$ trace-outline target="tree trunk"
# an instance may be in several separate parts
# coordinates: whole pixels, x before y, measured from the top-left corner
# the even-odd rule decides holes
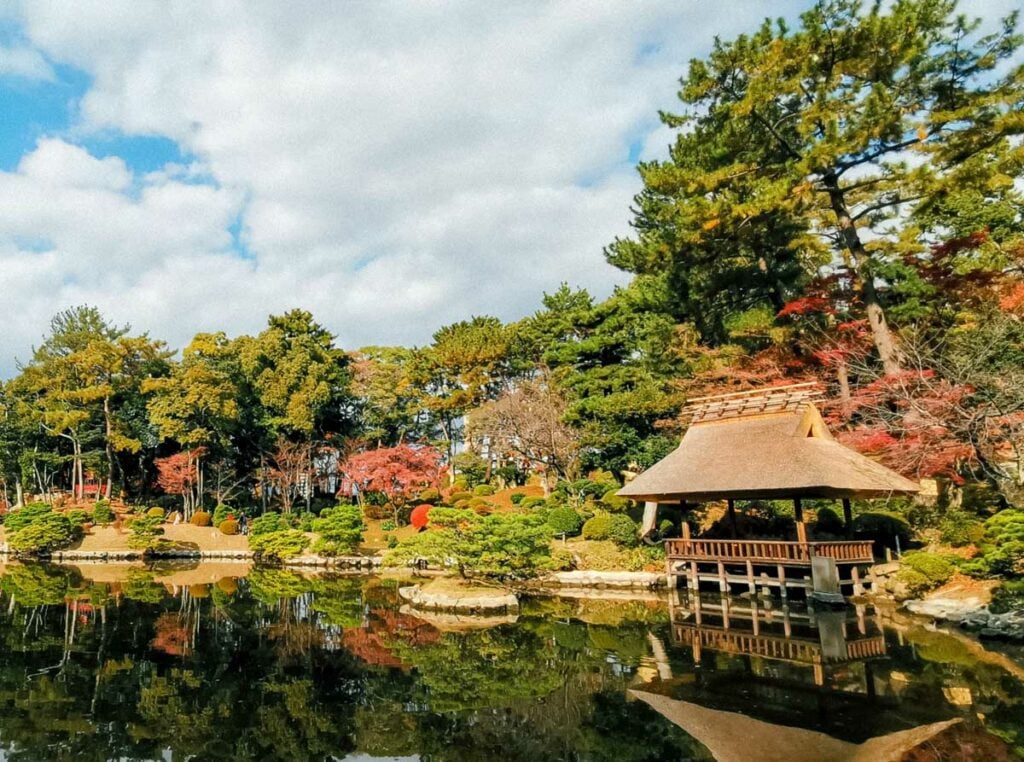
[[[838,177],[833,173],[829,173],[823,178],[844,244],[853,261],[855,274],[860,282],[862,296],[873,340],[886,374],[895,374],[901,371],[903,358],[896,341],[887,323],[883,308],[879,301],[870,266],[870,255],[866,250],[847,207],[844,192],[840,187]]]
[[[107,484],[105,490],[105,499],[110,500],[112,492],[112,485],[114,473],[114,455],[111,441],[113,430],[109,397],[104,397],[103,405],[105,424],[105,449],[108,462]]]
[[[850,415],[852,397],[849,380],[849,369],[845,357],[840,357],[837,362],[836,370],[842,414],[846,417]]]

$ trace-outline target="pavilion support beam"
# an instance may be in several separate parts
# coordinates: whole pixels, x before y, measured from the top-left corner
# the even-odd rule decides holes
[[[849,498],[842,498],[842,504],[846,537],[848,538],[852,537],[853,532],[852,525],[853,519],[851,502]]]
[[[794,509],[797,537],[797,541],[805,546],[808,542],[807,529],[804,520],[802,501],[800,498],[794,498]]]
[[[736,539],[738,535],[737,520],[735,508],[735,501],[732,499],[728,499],[727,502],[729,519],[730,521],[730,530],[732,539]]]

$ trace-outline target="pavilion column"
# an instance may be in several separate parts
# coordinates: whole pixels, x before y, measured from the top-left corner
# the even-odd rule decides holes
[[[798,542],[802,544],[807,544],[808,540],[806,526],[804,522],[804,518],[802,506],[802,500],[799,498],[794,498],[794,509],[796,525],[797,537]]]
[[[735,511],[735,501],[732,499],[728,499],[727,502],[729,519],[730,521],[730,527],[732,539],[736,539],[738,535],[736,512]]]
[[[848,538],[852,537],[853,530],[852,529],[852,520],[853,522],[851,500],[847,497],[842,499],[842,503],[846,537]]]

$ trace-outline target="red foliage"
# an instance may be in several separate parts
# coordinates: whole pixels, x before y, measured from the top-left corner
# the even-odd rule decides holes
[[[403,444],[395,447],[365,451],[349,457],[342,465],[341,470],[350,482],[354,483],[363,491],[382,492],[392,503],[402,503],[414,494],[428,487],[437,487],[440,476],[441,453],[433,447]]]
[[[178,613],[169,612],[160,615],[156,621],[155,626],[156,635],[151,643],[152,648],[173,656],[181,656],[188,650],[189,642],[189,630],[185,625]]]
[[[168,494],[181,495],[190,494],[198,482],[198,463],[203,453],[202,447],[195,450],[185,451],[167,457],[154,459],[154,463],[158,471],[157,484]]]
[[[1016,283],[1009,288],[1000,298],[999,305],[1003,311],[1013,313],[1021,313],[1024,309],[1024,283]]]
[[[429,512],[432,510],[433,506],[429,504],[422,504],[414,508],[411,514],[410,521],[411,525],[418,530],[422,530],[427,526],[429,518]]]
[[[776,315],[777,318],[783,318],[793,316],[802,316],[810,314],[835,314],[835,310],[831,305],[829,300],[825,296],[811,295],[806,295],[793,300],[787,303]]]

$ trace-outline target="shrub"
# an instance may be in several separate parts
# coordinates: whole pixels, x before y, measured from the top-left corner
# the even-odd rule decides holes
[[[299,514],[295,523],[298,529],[304,532],[311,532],[313,524],[316,518],[311,512],[304,512]]]
[[[440,491],[436,488],[431,487],[423,490],[419,495],[418,499],[420,503],[435,504],[439,502],[441,498]]]
[[[495,491],[491,485],[485,484],[480,484],[473,489],[473,495],[480,497],[490,496],[494,495]]]
[[[72,510],[67,513],[67,518],[73,527],[79,528],[90,521],[90,514],[84,510],[76,509],[77,510]]]
[[[212,520],[213,525],[218,527],[232,514],[232,510],[227,504],[218,504],[214,510]]]
[[[488,471],[488,464],[486,460],[475,453],[466,451],[458,454],[453,458],[452,463],[456,471],[463,477],[468,485],[474,485],[483,481]]]
[[[602,495],[600,501],[608,510],[615,511],[626,511],[631,505],[631,501],[626,498],[618,496],[618,487],[614,487],[605,491]]]
[[[226,519],[218,525],[218,528],[221,533],[225,535],[237,535],[239,531],[239,527],[238,522],[232,519]]]
[[[550,531],[541,516],[536,514],[514,513],[496,513],[481,517],[472,511],[441,508],[435,508],[431,513],[431,525],[428,531],[410,536],[387,554],[386,564],[399,565],[421,558],[442,565],[456,567],[463,576],[478,575],[490,577],[527,577],[540,568],[547,568],[550,562]]]
[[[212,517],[210,513],[202,511],[196,511],[190,520],[190,524],[200,527],[208,527],[212,525]]]
[[[160,515],[147,515],[136,517],[131,524],[129,542],[129,547],[136,549],[145,550],[151,549],[159,541],[159,537],[165,533],[162,525],[162,510]]]
[[[47,510],[36,515],[30,523],[21,527],[8,537],[8,545],[14,552],[31,554],[48,552],[65,546],[71,543],[76,537],[76,529],[66,516]]]
[[[278,531],[266,532],[256,535],[249,535],[249,547],[255,553],[269,558],[285,559],[299,555],[306,547],[308,543],[308,538],[304,532],[292,528]]]
[[[543,497],[527,497],[520,502],[520,506],[526,509],[530,509],[545,505],[546,501]]]
[[[582,535],[585,540],[609,540],[612,527],[612,515],[605,513],[599,513],[584,523],[582,529]]]
[[[626,548],[634,547],[639,543],[638,524],[631,519],[628,515],[621,513],[611,515],[611,522],[608,534],[608,539],[614,541],[618,546]]]
[[[937,554],[917,551],[905,554],[901,560],[902,567],[897,576],[898,580],[904,583],[912,595],[920,595],[941,585],[950,579],[956,571],[956,564],[947,557]]]
[[[92,516],[93,523],[100,525],[108,524],[114,522],[114,513],[110,506],[110,502],[106,500],[100,500],[95,503],[93,507]]]
[[[151,507],[146,511],[145,515],[148,517],[159,518],[162,522],[165,518],[165,514],[164,509],[158,507]]]
[[[575,536],[579,534],[583,524],[583,520],[577,511],[572,508],[567,506],[552,509],[547,515],[546,522],[553,534],[561,536]]]
[[[385,532],[391,532],[396,531],[397,527],[396,523],[392,520],[386,520],[381,523],[381,530]]]
[[[663,519],[659,524],[658,528],[660,533],[664,537],[669,537],[675,532],[675,525],[671,519]]]
[[[819,533],[834,535],[841,535],[844,530],[844,523],[833,509],[826,507],[818,509],[815,526],[815,531]]]
[[[457,491],[451,493],[448,499],[448,501],[454,505],[456,503],[464,500],[468,501],[474,496],[472,492],[464,491]]]
[[[973,515],[967,512],[957,510],[948,512],[939,523],[940,536],[942,541],[954,547],[961,547],[981,543],[985,536],[985,525]]]
[[[251,522],[249,532],[250,536],[258,536],[275,532],[280,531],[286,528],[283,522],[281,514],[275,512],[271,512],[256,518]]]
[[[386,545],[388,549],[392,549],[396,548],[399,544],[399,540],[396,536],[392,534],[388,534],[386,538]]]
[[[519,505],[523,502],[526,497],[525,493],[518,492],[514,492],[509,496],[510,500],[513,505]]]
[[[453,507],[457,509],[468,509],[470,504],[470,499],[461,499],[453,503]]]
[[[8,533],[16,532],[32,524],[45,515],[53,513],[52,507],[44,503],[38,502],[27,504],[21,508],[11,512],[6,515],[4,524]]]
[[[1010,578],[1024,576],[1024,511],[1016,509],[1006,509],[988,519],[985,523],[985,534],[980,546],[981,556],[964,567],[972,574],[1001,576]]]
[[[907,522],[897,514],[878,511],[880,512],[869,512],[861,514],[854,519],[853,530],[856,537],[863,539],[870,539],[878,545],[886,547],[895,548],[898,539],[899,547],[905,549],[910,541],[910,528]]]
[[[313,531],[320,534],[313,547],[314,552],[324,555],[340,555],[354,552],[362,542],[365,527],[360,509],[356,506],[342,506],[327,510],[325,515],[313,522]]]
[[[642,571],[653,567],[660,571],[664,568],[665,558],[664,545],[644,546],[636,547],[624,552],[624,560],[623,564],[628,571]]]

